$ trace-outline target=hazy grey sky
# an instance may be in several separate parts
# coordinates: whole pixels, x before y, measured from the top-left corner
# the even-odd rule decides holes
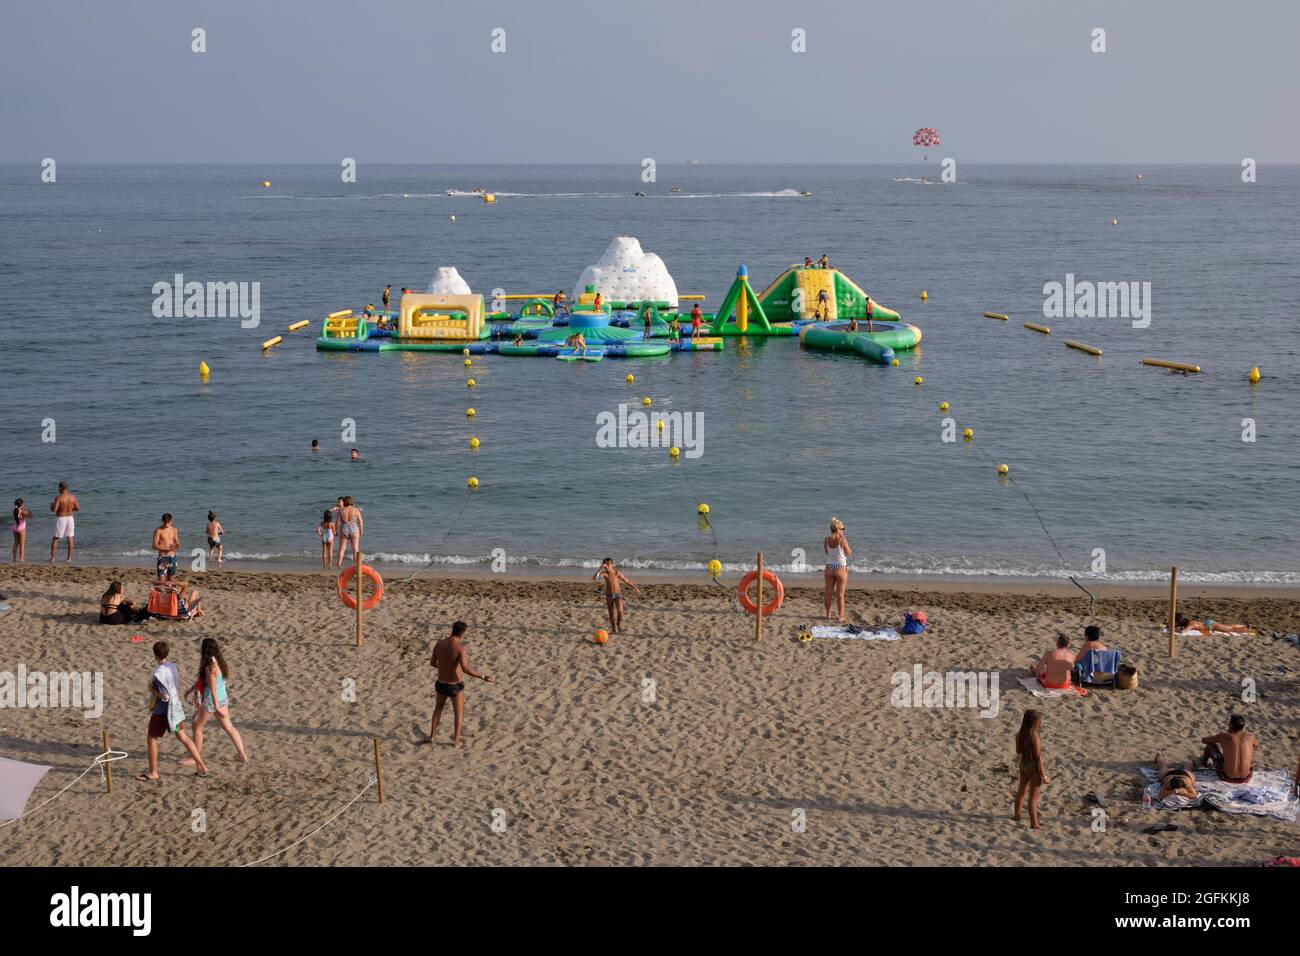
[[[647,155],[661,161],[882,162],[912,159],[911,133],[918,126],[938,127],[944,144],[932,152],[970,162],[1238,162],[1246,155],[1265,163],[1300,161],[1300,127],[1295,121],[1300,83],[1300,3],[1154,0],[936,0],[793,2],[770,0],[216,0],[204,3],[174,0],[4,0],[0,15],[0,161],[221,162],[474,162],[638,162]],[[191,53],[191,29],[207,30],[207,53]],[[1106,29],[1107,53],[1090,51],[1094,27]],[[507,53],[491,52],[491,30],[505,29]],[[792,30],[806,30],[807,53],[791,52]]]

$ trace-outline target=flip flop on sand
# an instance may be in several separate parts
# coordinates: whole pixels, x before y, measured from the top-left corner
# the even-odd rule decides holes
[[[151,778],[147,773],[142,773],[136,776],[137,781],[146,782],[158,782],[160,778],[156,776]]]
[[[1145,834],[1153,835],[1165,832],[1171,832],[1179,830],[1176,825],[1168,824],[1149,826],[1141,831]]]

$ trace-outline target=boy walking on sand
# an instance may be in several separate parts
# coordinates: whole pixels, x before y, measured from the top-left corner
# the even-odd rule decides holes
[[[491,675],[476,673],[470,666],[467,654],[461,639],[469,627],[464,621],[455,621],[450,636],[437,641],[434,646],[430,663],[436,670],[437,676],[435,684],[436,697],[429,738],[430,744],[434,741],[443,708],[448,699],[452,702],[454,718],[454,747],[460,748],[464,706],[463,696],[464,686],[462,674],[492,683],[494,679]]]
[[[159,739],[173,732],[187,750],[197,769],[197,775],[204,778],[207,774],[207,768],[194,744],[184,730],[185,715],[181,704],[180,677],[176,666],[168,660],[169,648],[168,643],[160,641],[154,644],[153,651],[157,665],[151,677],[150,717],[147,742],[148,762],[148,772],[139,775],[137,779],[141,781],[155,781],[159,779],[158,768]]]
[[[606,557],[593,577],[594,581],[599,580],[603,583],[606,605],[611,627],[615,634],[621,633],[621,626],[623,618],[623,596],[620,591],[620,584],[625,583],[632,587],[639,598],[641,593],[637,585],[619,571],[611,558]]]

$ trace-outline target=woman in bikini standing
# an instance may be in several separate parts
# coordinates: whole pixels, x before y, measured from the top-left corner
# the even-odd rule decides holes
[[[833,516],[830,522],[831,534],[824,539],[823,546],[828,558],[824,571],[825,583],[824,602],[827,620],[832,618],[831,610],[833,601],[837,604],[839,622],[845,623],[845,602],[848,572],[848,560],[852,555],[852,550],[847,540],[843,523]]]
[[[342,567],[347,545],[351,542],[354,558],[359,552],[359,542],[364,526],[360,509],[355,506],[350,496],[344,496],[342,500],[343,504],[338,513],[340,546],[339,553],[339,566]]]
[[[1019,783],[1015,798],[1013,818],[1018,822],[1021,818],[1021,807],[1027,793],[1030,827],[1039,830],[1038,803],[1041,788],[1051,781],[1045,774],[1040,741],[1041,712],[1030,709],[1024,713],[1021,727],[1016,735],[1015,744],[1019,773]]]

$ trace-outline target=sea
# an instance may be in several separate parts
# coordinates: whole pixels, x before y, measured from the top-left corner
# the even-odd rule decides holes
[[[46,560],[57,482],[67,480],[79,498],[78,561],[151,566],[150,535],[163,511],[174,514],[186,554],[202,545],[209,510],[224,524],[227,568],[319,567],[318,521],[338,495],[351,495],[364,511],[366,554],[402,574],[453,569],[580,574],[610,555],[629,569],[702,577],[713,558],[730,574],[763,559],[786,572],[819,574],[830,517],[846,522],[854,574],[917,579],[1156,583],[1178,565],[1182,581],[1270,586],[1300,584],[1300,310],[1300,166],[1260,167],[1253,183],[1234,165],[962,165],[948,182],[936,158],[892,165],[659,165],[649,183],[640,165],[364,165],[350,183],[331,165],[60,165],[51,184],[36,165],[0,165],[0,495],[30,506],[28,561]],[[326,313],[379,303],[382,287],[425,289],[438,266],[454,266],[477,292],[566,292],[621,234],[661,257],[680,290],[716,307],[743,263],[758,291],[793,263],[822,255],[925,336],[893,369],[850,355],[804,351],[794,337],[727,339],[724,350],[592,363],[484,355],[466,369],[460,353],[326,353],[313,347]],[[702,425],[700,455],[673,460],[664,448],[599,446],[601,416],[645,409],[691,416]],[[157,287],[183,281],[247,283],[258,292],[257,325],[239,317],[159,316]],[[1144,316],[1051,314],[1051,284],[1123,283],[1142,298]],[[1141,365],[1145,357],[1200,365],[1189,375]],[[1100,359],[1064,346],[1066,338],[1103,349]],[[498,201],[448,193],[490,188]]]

